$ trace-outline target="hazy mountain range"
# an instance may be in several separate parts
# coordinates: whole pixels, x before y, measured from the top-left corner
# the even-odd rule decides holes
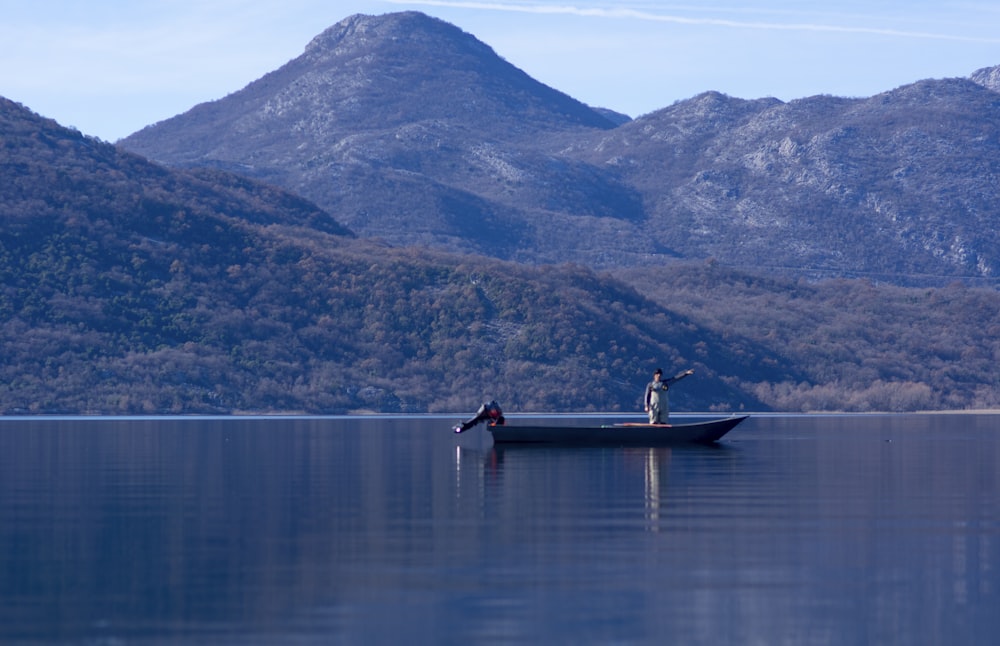
[[[1000,266],[998,174],[1000,167],[1000,68],[983,69],[966,79],[926,80],[867,98],[812,97],[786,103],[773,99],[744,100],[708,92],[628,122],[582,104],[534,80],[496,55],[488,46],[451,25],[418,13],[350,17],[316,37],[299,57],[239,91],[137,132],[120,142],[126,148],[173,167],[211,166],[270,181],[312,200],[360,235],[451,250],[462,249],[523,262],[575,262],[606,269],[712,256],[724,264],[814,275],[866,275],[903,283],[936,277],[994,278]]]
[[[997,164],[1000,68],[983,69],[966,79],[924,81],[866,99],[739,100],[711,92],[634,119],[582,104],[531,79],[458,28],[417,13],[350,17],[315,38],[300,57],[235,93],[143,130],[113,146],[59,125],[0,98],[0,411],[9,413],[388,412],[473,411],[482,399],[495,397],[510,411],[640,410],[642,388],[654,367],[698,370],[670,395],[680,410],[906,410],[1000,406],[1000,294],[989,287],[997,262]],[[816,276],[860,276],[880,279],[813,281]]]

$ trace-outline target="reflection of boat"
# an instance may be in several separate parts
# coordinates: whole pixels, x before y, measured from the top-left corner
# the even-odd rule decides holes
[[[621,445],[644,446],[686,444],[710,444],[715,442],[748,417],[744,415],[696,422],[668,425],[636,423],[595,426],[553,426],[509,424],[488,426],[495,444],[547,444],[570,445]]]

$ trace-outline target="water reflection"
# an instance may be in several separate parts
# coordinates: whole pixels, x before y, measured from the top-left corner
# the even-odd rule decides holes
[[[670,458],[670,449],[661,449],[661,456],[656,449],[650,448],[646,450],[646,476],[645,480],[646,488],[645,493],[647,529],[654,532],[659,532],[660,508],[661,504],[660,481],[661,464],[665,475],[668,471]]]
[[[470,479],[475,478],[483,484],[480,490],[486,501],[512,496],[529,505],[531,498],[541,498],[552,504],[551,496],[558,496],[555,504],[562,508],[584,510],[590,517],[602,511],[614,515],[613,524],[621,524],[627,510],[631,530],[639,523],[647,532],[660,532],[668,512],[671,462],[678,451],[687,461],[698,460],[702,468],[724,473],[737,453],[723,446],[657,447],[582,447],[502,445],[486,449],[459,447],[456,452],[456,469]],[[463,484],[459,491],[464,492],[470,488]]]
[[[430,641],[444,643],[499,641],[733,643],[977,643],[1000,630],[1000,485],[996,469],[1000,455],[997,418],[904,418],[780,418],[751,422],[720,447],[631,448],[493,447],[485,432],[455,439],[446,422],[430,419],[0,420],[0,641],[245,643]]]

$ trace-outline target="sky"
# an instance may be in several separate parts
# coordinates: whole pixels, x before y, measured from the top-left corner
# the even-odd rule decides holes
[[[499,0],[494,2],[370,0],[172,0],[0,0],[0,95],[64,125],[110,142],[202,103],[224,97],[300,55],[312,38],[349,15],[417,10],[452,23],[492,47],[501,56],[536,79],[590,105],[614,110],[636,117],[711,90],[742,98],[774,97],[786,101],[821,94],[862,98],[927,78],[964,77],[981,68],[1000,65],[1000,3],[995,0],[747,0],[623,0]]]

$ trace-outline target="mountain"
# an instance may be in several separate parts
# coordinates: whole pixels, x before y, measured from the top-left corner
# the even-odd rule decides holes
[[[234,228],[246,221],[265,226],[294,227],[318,234],[349,236],[355,235],[315,205],[291,193],[237,176],[203,169],[186,172],[171,171],[151,163],[145,159],[58,125],[0,96],[0,172],[4,173],[0,207],[8,249],[39,247],[43,235],[64,227],[95,234],[118,235],[123,227],[135,229],[135,245],[144,246],[154,239],[158,246],[196,242],[212,244],[236,233]]]
[[[169,165],[221,167],[279,184],[315,201],[355,231],[396,244],[418,244],[524,261],[567,259],[559,250],[575,250],[586,243],[597,256],[611,241],[584,243],[566,231],[602,227],[611,237],[623,221],[641,217],[640,198],[609,175],[584,164],[547,153],[538,144],[552,134],[611,130],[620,119],[615,120],[537,82],[498,57],[490,48],[454,27],[416,12],[375,17],[352,16],[315,38],[300,57],[236,93],[139,132],[120,142],[124,147]],[[637,244],[632,236],[622,236],[617,243],[623,253]]]
[[[508,411],[637,411],[643,386],[653,368],[696,367],[697,375],[670,394],[676,410],[906,410],[1000,406],[996,357],[1000,356],[1000,293],[953,284],[943,289],[907,289],[857,280],[814,283],[734,270],[713,261],[618,270],[618,278],[577,265],[532,266],[410,247],[401,249],[355,236],[313,205],[280,190],[218,170],[173,171],[37,116],[21,106],[0,99],[0,412],[128,414],[266,412],[471,412],[483,398],[497,398]]]
[[[309,46],[307,54],[248,88],[139,133],[115,148],[0,99],[0,411],[11,413],[412,412],[472,411],[483,398],[496,397],[510,411],[634,410],[652,367],[695,366],[698,375],[671,394],[675,408],[689,410],[905,410],[997,407],[1000,293],[967,285],[994,275],[996,119],[995,71],[981,70],[968,79],[928,80],[865,99],[740,100],[709,92],[632,121],[586,106],[530,80],[465,33],[416,13],[348,19]],[[309,110],[339,92],[345,103],[338,113]],[[814,276],[858,274],[878,279],[813,281]],[[906,288],[884,282],[946,283],[944,288]],[[449,100],[461,91],[481,102],[470,108]],[[350,114],[351,96],[365,100],[365,118]],[[150,148],[141,156],[125,151],[142,139]],[[388,62],[424,73],[393,75]],[[305,74],[309,61],[328,60]]]
[[[418,13],[351,17],[315,38],[303,55],[238,92],[131,135],[120,142],[126,148],[172,166],[218,166],[276,183],[316,202],[362,236],[456,251],[463,250],[524,262],[576,262],[601,269],[713,257],[730,264],[815,276],[869,276],[898,283],[995,278],[1000,267],[1000,199],[995,181],[1000,150],[1000,96],[997,92],[997,68],[980,70],[970,79],[926,80],[861,100],[819,96],[784,103],[775,99],[743,100],[709,92],[625,123],[531,80],[469,34]]]
[[[511,410],[636,410],[646,381],[657,363],[697,366],[700,376],[676,392],[676,405],[691,409],[766,408],[749,390],[748,384],[798,379],[799,373],[748,342],[706,330],[646,299],[620,281],[581,267],[521,267],[491,259],[396,248],[357,238],[315,205],[275,188],[217,170],[171,170],[47,120],[10,101],[0,100],[0,278],[0,411],[11,413],[212,413],[237,411],[339,413],[365,409],[384,412],[473,411],[483,398],[496,397]]]
[[[489,47],[451,25],[419,13],[399,13],[378,17],[352,16],[317,36],[299,57],[234,94],[138,132],[120,142],[126,148],[172,166],[215,166],[274,182],[316,201],[352,229],[396,243],[421,244],[517,259],[521,250],[536,249],[579,220],[618,218],[623,203],[627,216],[635,216],[639,207],[627,189],[585,165],[553,157],[537,150],[537,140],[552,133],[609,130],[619,121],[535,81],[496,55]],[[540,177],[525,179],[522,164],[540,170]]]
[[[968,79],[926,80],[863,100],[820,96],[785,103],[772,99],[746,101],[710,92],[626,124],[612,132],[577,145],[575,156],[598,167],[615,166],[625,184],[644,194],[649,233],[669,255],[681,257],[714,257],[736,266],[836,276],[865,275],[903,284],[921,276],[997,278],[1000,267],[1000,191],[995,182],[1000,170],[1000,95]]]

